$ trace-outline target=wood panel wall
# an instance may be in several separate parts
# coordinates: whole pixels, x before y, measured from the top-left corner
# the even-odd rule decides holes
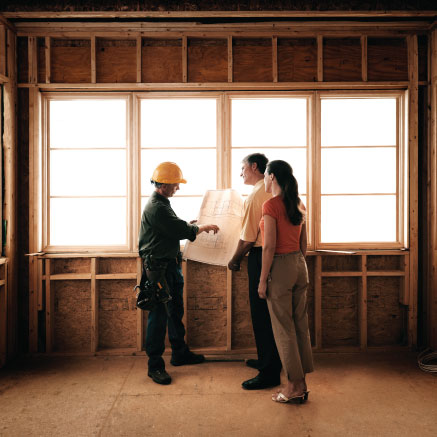
[[[312,254],[308,260],[311,282],[308,293],[311,336],[315,350],[364,350],[375,347],[412,347],[417,341],[417,316],[418,226],[417,143],[418,121],[418,86],[427,86],[429,62],[428,51],[428,31],[399,23],[399,27],[363,23],[353,26],[288,26],[284,24],[267,29],[256,26],[229,25],[219,28],[202,25],[183,31],[179,28],[144,30],[134,24],[94,28],[87,22],[81,28],[71,23],[43,27],[34,23],[21,26],[18,30],[17,55],[19,87],[30,88],[29,107],[36,107],[38,90],[195,90],[392,89],[409,89],[410,210],[410,251],[362,252],[352,255]],[[38,343],[43,336],[45,351],[100,353],[115,350],[139,351],[143,349],[147,315],[134,309],[132,287],[139,278],[138,260],[132,253],[122,258],[96,256],[77,257],[33,256],[30,262],[30,351],[42,350]],[[220,353],[237,353],[254,350],[247,294],[247,280],[245,271],[230,275],[224,268],[189,262],[184,267],[186,274],[186,316],[187,340],[193,348]],[[37,115],[32,113],[30,131],[34,140]],[[29,224],[30,240],[35,242],[36,223]],[[77,311],[71,308],[74,292],[79,296]],[[64,337],[69,330],[74,338],[67,341]],[[37,187],[32,186],[30,190],[36,200]],[[37,166],[35,162],[29,165],[36,172]]]

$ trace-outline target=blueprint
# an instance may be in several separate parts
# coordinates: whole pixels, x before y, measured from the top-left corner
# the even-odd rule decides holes
[[[198,225],[207,224],[214,224],[218,225],[220,229],[216,235],[211,232],[199,234],[194,242],[187,241],[183,254],[184,259],[187,259],[210,264],[226,266],[231,258],[235,250],[238,243],[240,234],[243,210],[243,199],[237,191],[230,189],[225,190],[210,190],[205,193],[200,210],[197,223]]]

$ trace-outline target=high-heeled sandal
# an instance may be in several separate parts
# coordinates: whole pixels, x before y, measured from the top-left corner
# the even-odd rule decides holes
[[[274,395],[272,396],[272,400],[276,402],[280,403],[299,402],[297,403],[303,404],[308,398],[308,393],[310,392],[305,392],[301,395],[294,396],[289,398],[285,396],[282,392],[279,392],[276,396]]]

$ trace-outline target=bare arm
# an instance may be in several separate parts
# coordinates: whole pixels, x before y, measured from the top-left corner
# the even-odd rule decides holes
[[[259,297],[263,299],[267,298],[267,281],[270,271],[273,260],[274,255],[276,248],[276,219],[268,215],[264,215],[264,243],[262,257],[262,267],[258,289]]]
[[[251,242],[245,241],[240,239],[238,243],[237,247],[233,256],[229,262],[228,267],[230,270],[237,271],[240,269],[240,265],[241,261],[243,258],[249,251],[253,246],[255,242]]]
[[[302,225],[300,237],[300,249],[304,257],[306,257],[307,245],[307,238],[306,223],[303,223]]]

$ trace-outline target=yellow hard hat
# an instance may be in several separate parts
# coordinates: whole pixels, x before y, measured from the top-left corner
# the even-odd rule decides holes
[[[156,182],[161,183],[167,184],[182,183],[188,183],[183,177],[182,172],[178,165],[172,162],[164,162],[159,164],[154,171],[151,179]]]

